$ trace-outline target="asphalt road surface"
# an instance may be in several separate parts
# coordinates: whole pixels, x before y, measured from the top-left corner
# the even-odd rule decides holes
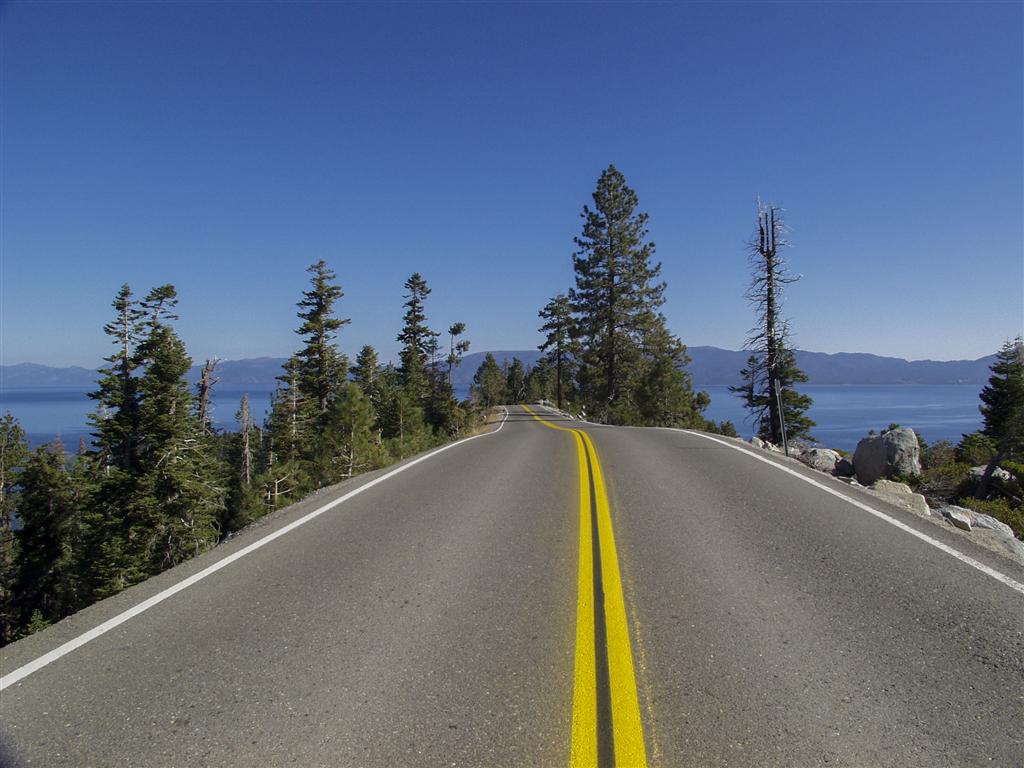
[[[513,408],[501,430],[322,492],[255,525],[217,549],[0,651],[0,717],[7,762],[21,766],[655,766],[1024,766],[1024,569],[954,533],[879,502],[822,475],[745,450],[736,443],[679,431],[599,427],[562,419],[546,408]],[[346,500],[307,518],[333,500]]]

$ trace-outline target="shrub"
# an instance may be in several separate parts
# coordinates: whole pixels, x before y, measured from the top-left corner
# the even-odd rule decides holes
[[[949,440],[943,440],[935,443],[933,445],[924,447],[921,454],[922,469],[936,468],[940,468],[957,462],[956,449]],[[925,442],[919,438],[919,442],[923,444]]]
[[[957,450],[959,461],[975,466],[987,464],[996,453],[996,445],[994,439],[978,432],[963,435]]]
[[[970,465],[953,461],[934,466],[926,466],[922,472],[921,482],[922,492],[927,495],[946,500],[950,499],[959,492],[963,484],[970,479]],[[952,445],[949,451],[952,455]]]

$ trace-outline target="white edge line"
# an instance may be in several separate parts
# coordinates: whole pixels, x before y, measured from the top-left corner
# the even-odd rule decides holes
[[[497,429],[450,443],[404,464],[327,503],[302,517],[256,541],[104,622],[90,630],[0,678],[0,692],[24,678],[104,634],[242,558],[350,499],[412,467],[460,444],[500,432],[508,417],[508,409],[503,406],[504,416]]]
[[[703,438],[736,450],[752,458],[772,466],[855,506],[935,547],[1024,595],[1024,585],[998,571],[944,543],[888,515],[798,472],[732,443],[697,431],[674,428],[661,428],[667,430],[681,432]]]

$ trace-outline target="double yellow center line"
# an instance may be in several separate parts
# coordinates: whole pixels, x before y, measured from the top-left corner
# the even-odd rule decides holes
[[[524,405],[532,417],[546,426],[575,435],[579,463],[580,535],[576,640],[570,765],[574,768],[590,768],[594,766],[645,767],[647,762],[627,617],[610,511],[603,476],[595,447],[588,434],[582,430],[564,428],[545,420]]]

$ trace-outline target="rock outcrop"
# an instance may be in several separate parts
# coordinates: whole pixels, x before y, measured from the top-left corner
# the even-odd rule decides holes
[[[870,485],[879,479],[895,475],[920,475],[921,471],[919,446],[916,435],[911,428],[898,428],[884,432],[880,435],[866,437],[859,441],[853,459],[853,466],[857,479],[861,484]]]
[[[801,461],[813,469],[830,474],[834,473],[835,469],[841,458],[839,454],[834,450],[823,448],[811,448],[797,456]]]
[[[923,516],[928,516],[930,512],[925,496],[913,492],[909,486],[903,483],[895,482],[884,479],[877,479],[868,489],[872,494],[881,500],[908,510]]]

